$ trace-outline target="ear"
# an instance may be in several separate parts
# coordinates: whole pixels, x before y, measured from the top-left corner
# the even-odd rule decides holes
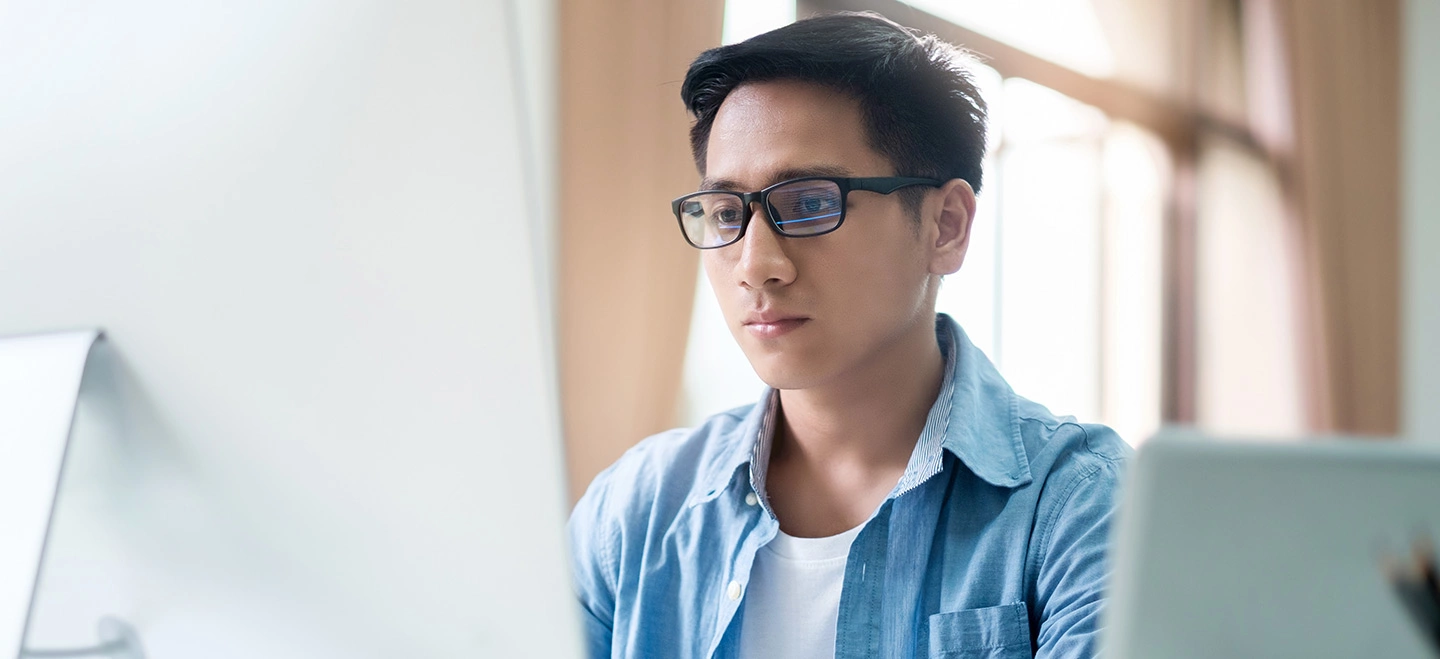
[[[956,273],[963,263],[968,247],[971,228],[976,208],[976,195],[968,182],[957,178],[946,182],[940,189],[940,194],[936,195],[938,206],[932,213],[936,223],[935,242],[932,249],[930,263],[930,274],[945,275]]]

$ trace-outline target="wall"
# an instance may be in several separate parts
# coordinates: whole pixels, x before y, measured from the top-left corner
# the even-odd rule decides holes
[[[97,618],[116,614],[137,626],[150,659],[239,658],[563,656],[576,639],[563,554],[564,494],[546,315],[545,227],[527,175],[549,167],[543,153],[525,154],[526,141],[545,149],[544,98],[548,83],[543,62],[515,62],[515,54],[552,52],[545,7],[492,0],[249,2],[135,0],[121,4],[8,2],[0,15],[0,280],[0,334],[102,325],[108,336],[88,373],[29,640],[31,647],[73,647],[94,643]]]
[[[1440,365],[1440,183],[1440,104],[1440,0],[1409,0],[1406,4],[1403,89],[1405,94],[1403,214],[1404,258],[1404,352],[1405,399],[1402,411],[1406,436],[1440,444]]]

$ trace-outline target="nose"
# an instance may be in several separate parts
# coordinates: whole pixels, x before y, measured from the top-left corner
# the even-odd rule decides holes
[[[781,287],[793,282],[797,274],[796,266],[786,251],[788,241],[776,232],[765,215],[765,211],[762,207],[756,209],[741,240],[734,247],[739,249],[739,257],[734,266],[740,285],[745,288],[754,289]]]

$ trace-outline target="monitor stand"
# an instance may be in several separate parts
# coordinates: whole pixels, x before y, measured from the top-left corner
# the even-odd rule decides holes
[[[0,540],[0,658],[79,657],[111,657],[115,659],[144,659],[143,650],[133,626],[113,617],[102,618],[98,624],[99,645],[69,649],[27,649],[25,639],[63,470],[81,385],[92,347],[103,337],[98,329],[55,333],[0,337],[0,445],[0,496],[0,528],[8,529]]]

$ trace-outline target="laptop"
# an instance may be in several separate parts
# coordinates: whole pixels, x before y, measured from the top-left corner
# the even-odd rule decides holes
[[[1113,579],[1103,641],[1104,655],[1115,659],[1247,657],[1384,657],[1388,659],[1420,659],[1436,656],[1386,575],[1385,562],[1409,556],[1415,539],[1440,540],[1440,450],[1420,445],[1370,440],[1317,440],[1292,443],[1222,441],[1164,433],[1141,448],[1131,469],[1113,543]]]

